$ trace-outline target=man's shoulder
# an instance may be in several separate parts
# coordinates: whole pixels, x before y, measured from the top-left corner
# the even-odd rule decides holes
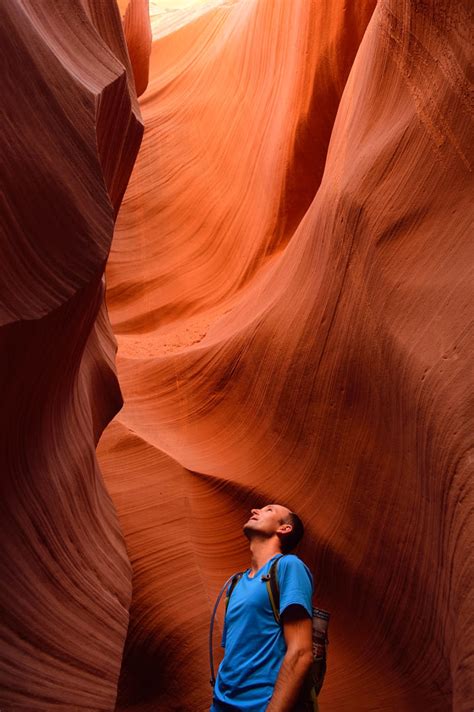
[[[281,556],[279,563],[279,567],[301,567],[308,568],[304,561],[299,557],[296,554],[290,553]]]
[[[307,574],[312,581],[312,575],[307,565],[297,555],[293,554],[284,554],[280,559],[278,563],[278,568],[281,573],[293,573],[297,575]]]
[[[305,563],[297,556],[293,554],[287,554],[282,557],[279,562],[278,581],[280,593],[280,615],[292,604],[302,606],[311,618],[312,611],[313,578],[309,569]]]

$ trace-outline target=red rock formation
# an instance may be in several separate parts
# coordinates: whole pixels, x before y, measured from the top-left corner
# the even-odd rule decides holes
[[[114,307],[115,332],[148,331],[180,316],[215,308],[238,290],[268,258],[283,247],[314,196],[322,174],[331,129],[348,72],[374,3],[370,0],[344,13],[332,3],[317,7],[312,3],[288,4],[269,2],[236,3],[212,10],[189,25],[155,43],[151,59],[151,84],[142,105],[146,121],[144,142],[127,197],[127,210],[123,212],[115,237],[115,255],[108,268],[109,300]],[[267,37],[268,47],[260,45],[263,36]],[[160,235],[160,241],[148,236]]]
[[[3,710],[113,710],[126,630],[131,589],[130,565],[113,505],[103,485],[94,450],[102,430],[122,404],[114,368],[115,343],[103,302],[103,273],[113,233],[114,215],[120,204],[140,142],[142,131],[120,19],[115,2],[63,0],[30,3],[14,0],[2,8],[2,56],[4,60],[3,186],[5,199],[0,315],[0,467],[2,475],[0,506],[1,569],[0,586],[0,706]]]
[[[124,19],[124,30],[133,71],[137,96],[141,96],[147,87],[149,71],[149,60],[151,51],[152,37],[148,4],[148,0],[130,0],[125,12]]]
[[[128,618],[133,568],[133,596],[116,709],[141,712],[208,709],[207,628],[211,606],[221,581],[248,561],[240,528],[248,507],[276,499],[299,511],[308,528],[301,554],[314,570],[319,603],[333,612],[329,673],[321,698],[321,711],[470,712],[474,707],[472,584],[472,435],[468,389],[472,348],[469,307],[472,290],[472,99],[468,82],[468,0],[382,0],[357,3],[265,0],[226,2],[176,30],[184,15],[165,25],[151,55],[150,87],[141,102],[146,128],[142,150],[121,210],[107,273],[107,299],[119,344],[118,370],[126,406],[100,439],[99,458],[121,525],[103,485],[94,446],[122,402],[114,368],[115,345],[103,299],[103,274],[114,223],[142,135],[135,89],[146,88],[149,26],[141,0],[121,1],[128,49],[115,2],[86,0],[12,1],[4,8],[2,28],[5,63],[5,209],[0,316],[1,585],[0,709],[5,710],[113,710]]]
[[[206,652],[206,622],[220,581],[247,563],[240,527],[249,505],[275,499],[299,511],[308,525],[302,554],[314,569],[319,603],[333,611],[330,667],[320,706],[332,712],[471,710],[474,705],[472,653],[472,527],[468,518],[473,499],[468,477],[470,436],[466,388],[472,340],[467,329],[470,290],[472,114],[467,78],[468,2],[385,0],[378,4],[359,47],[373,4],[252,1],[218,8],[153,45],[150,88],[141,101],[146,128],[143,146],[121,211],[108,270],[108,301],[119,342],[118,369],[126,406],[100,442],[100,459],[125,532],[134,572],[134,593],[118,710],[206,709],[210,698]]]

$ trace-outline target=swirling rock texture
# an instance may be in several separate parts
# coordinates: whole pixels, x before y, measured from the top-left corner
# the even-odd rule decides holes
[[[472,293],[472,97],[468,85],[470,1],[384,0],[377,2],[243,0],[214,8],[153,42],[149,86],[141,101],[145,138],[119,216],[107,272],[107,300],[119,344],[118,373],[126,404],[99,444],[99,459],[122,524],[133,569],[133,601],[118,698],[118,710],[206,710],[209,702],[206,634],[211,604],[222,580],[248,563],[240,528],[249,506],[277,500],[300,512],[308,528],[301,554],[314,570],[318,602],[333,612],[329,673],[321,697],[322,711],[466,711],[473,709],[472,492],[469,473],[472,462],[468,363],[472,348],[468,306]]]
[[[472,95],[469,84],[471,3],[466,0],[320,0],[214,0],[155,24],[152,47],[145,1],[79,0],[14,0],[3,7],[2,48],[5,64],[5,235],[2,239],[0,460],[2,464],[0,709],[5,710],[113,710],[119,674],[117,711],[204,710],[208,708],[207,629],[211,606],[222,580],[248,563],[241,526],[249,506],[277,500],[300,512],[308,528],[301,554],[314,570],[318,603],[332,611],[330,665],[321,700],[322,712],[471,711],[474,707],[472,477],[472,415],[469,363],[473,345],[469,307],[472,300]],[[135,92],[140,93],[146,135],[119,216],[107,269],[107,304],[119,345],[118,374],[126,404],[99,441],[99,460],[111,498],[104,488],[94,450],[101,433],[122,403],[114,366],[115,344],[104,302],[103,274],[117,215],[143,132]]]
[[[0,706],[1,710],[113,710],[131,597],[131,570],[116,513],[99,471],[94,449],[101,432],[122,404],[115,371],[115,343],[105,308],[103,274],[113,234],[114,220],[136,156],[143,131],[120,15],[114,1],[64,0],[29,2],[12,0],[2,6],[3,114],[2,183],[5,207],[1,245],[2,272],[0,306],[0,467],[2,474],[0,506],[1,571],[0,584]]]

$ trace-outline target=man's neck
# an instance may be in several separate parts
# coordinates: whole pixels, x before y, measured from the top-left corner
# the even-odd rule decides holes
[[[274,556],[282,553],[279,539],[270,538],[270,539],[253,538],[250,542],[251,566],[251,575],[253,576]]]

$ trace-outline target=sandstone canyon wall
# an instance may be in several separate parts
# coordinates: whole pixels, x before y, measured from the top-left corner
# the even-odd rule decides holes
[[[314,571],[318,603],[332,612],[329,670],[320,700],[322,712],[470,712],[474,709],[472,463],[472,146],[473,98],[469,83],[471,4],[466,0],[320,0],[229,0],[155,26],[152,46],[145,0],[112,0],[7,3],[2,29],[7,71],[6,197],[0,339],[1,385],[2,541],[0,703],[1,710],[107,710],[153,712],[208,710],[207,628],[215,593],[227,575],[248,565],[241,527],[249,507],[279,500],[300,513],[308,529],[300,553]],[[125,405],[101,437],[96,461],[95,445],[122,402],[115,372],[115,343],[108,317],[118,342],[117,371]],[[146,132],[127,188],[142,132],[140,111]],[[114,221],[127,186],[110,251]]]
[[[472,710],[474,706],[472,572],[472,416],[470,308],[472,304],[472,96],[469,81],[471,11],[469,2],[386,0],[378,2],[243,0],[214,8],[174,31],[167,27],[152,44],[149,87],[141,101],[146,133],[119,218],[107,270],[107,300],[119,347],[117,367],[125,406],[101,439],[98,457],[122,524],[133,569],[133,598],[118,699],[118,710],[206,710],[209,702],[206,634],[211,605],[223,579],[248,564],[241,528],[249,506],[277,500],[300,512],[308,527],[301,553],[314,570],[318,602],[333,612],[329,670],[320,709],[335,712]]]
[[[114,220],[136,156],[143,130],[119,13],[114,1],[64,0],[32,3],[14,0],[2,5],[1,41],[3,90],[2,181],[4,204],[1,246],[0,355],[0,468],[2,477],[0,508],[1,569],[0,584],[0,708],[5,712],[12,710],[113,710],[131,597],[131,567],[114,507],[101,479],[94,448],[103,429],[123,403],[115,372],[115,342],[105,309],[103,274],[113,234]]]

